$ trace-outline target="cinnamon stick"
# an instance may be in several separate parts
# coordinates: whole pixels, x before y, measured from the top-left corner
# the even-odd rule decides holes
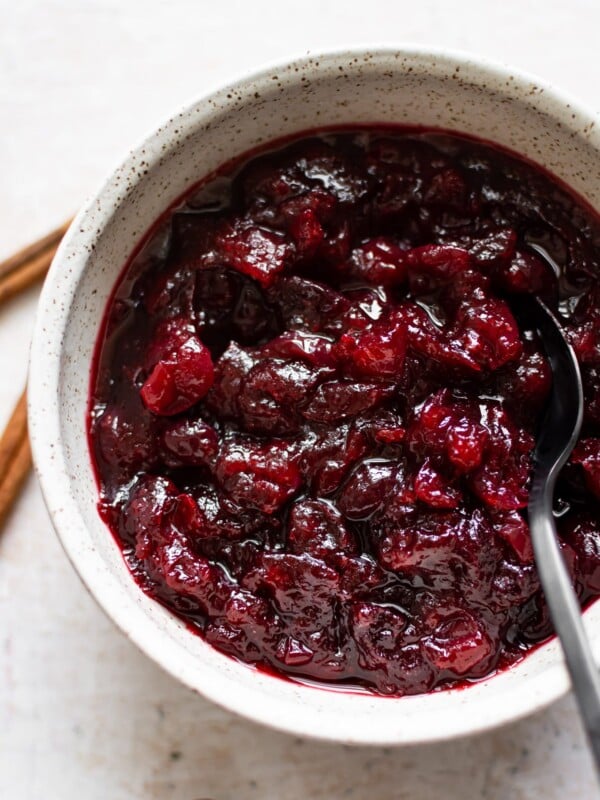
[[[31,467],[31,453],[27,430],[26,392],[23,392],[0,439],[0,527],[3,525],[19,493],[21,487]]]
[[[24,390],[0,439],[0,529],[5,521],[31,468],[32,460],[27,428],[26,392]],[[70,224],[70,220],[39,240],[24,248],[0,264],[0,305],[43,278],[48,270],[60,242]]]
[[[4,479],[4,477],[11,460],[19,446],[21,440],[27,432],[27,421],[26,392],[24,391],[21,395],[18,402],[13,411],[0,440],[0,484]]]
[[[0,278],[0,305],[44,278],[51,264],[55,249],[53,249],[48,252],[44,252],[7,275]]]
[[[38,241],[26,247],[0,264],[0,305],[42,279],[47,272],[60,242],[70,223],[69,221]]]
[[[73,220],[69,220],[43,237],[23,248],[4,261],[0,263],[0,279],[31,261],[43,253],[55,252],[59,244],[71,223]]]

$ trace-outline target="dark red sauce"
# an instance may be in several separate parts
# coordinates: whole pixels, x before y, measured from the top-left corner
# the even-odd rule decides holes
[[[589,209],[549,175],[515,156],[470,139],[433,132],[373,128],[305,136],[223,170],[159,221],[123,274],[107,311],[94,369],[89,424],[91,447],[100,485],[100,508],[141,588],[184,619],[213,646],[233,657],[298,679],[358,686],[385,694],[413,694],[480,678],[515,662],[552,632],[533,561],[526,514],[532,448],[551,382],[551,372],[536,334],[511,314],[511,298],[523,292],[539,293],[558,311],[580,361],[585,385],[585,421],[581,439],[560,479],[556,508],[563,552],[582,603],[600,593],[600,222]],[[534,248],[541,247],[558,267],[550,270]]]

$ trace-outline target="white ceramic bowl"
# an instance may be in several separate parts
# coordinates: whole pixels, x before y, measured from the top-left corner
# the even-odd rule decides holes
[[[196,101],[171,118],[134,149],[77,216],[57,254],[42,293],[32,348],[29,388],[30,426],[35,462],[48,508],[63,546],[88,589],[123,632],[150,657],[181,682],[227,708],[256,721],[296,734],[350,743],[391,744],[423,742],[477,732],[533,712],[566,693],[568,681],[556,640],[544,645],[511,670],[467,688],[398,699],[332,691],[300,685],[263,674],[226,657],[189,632],[179,620],[141,592],[129,574],[119,550],[96,510],[97,492],[88,449],[85,422],[92,354],[109,294],[127,258],[154,220],[189,186],[227,160],[272,138],[330,124],[388,122],[434,126],[479,135],[523,154],[563,179],[598,209],[600,205],[600,126],[594,116],[541,82],[469,56],[411,48],[339,51],[268,68]],[[597,658],[600,654],[600,603],[588,609],[584,617]]]

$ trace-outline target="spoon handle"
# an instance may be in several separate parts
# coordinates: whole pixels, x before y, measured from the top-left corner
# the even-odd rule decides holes
[[[560,640],[576,699],[595,760],[597,773],[600,778],[600,677],[583,624],[580,607],[558,544],[552,509],[554,481],[540,482],[534,480],[530,493],[529,512],[529,521],[538,572],[554,627]]]

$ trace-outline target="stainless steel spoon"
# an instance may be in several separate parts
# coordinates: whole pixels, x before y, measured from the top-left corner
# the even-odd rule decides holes
[[[518,303],[518,315],[538,331],[552,369],[553,384],[545,418],[539,432],[534,453],[534,465],[528,508],[530,530],[537,568],[553,624],[561,643],[576,698],[596,764],[597,772],[600,777],[600,678],[583,625],[580,607],[559,548],[553,513],[553,501],[556,479],[576,443],[581,427],[583,412],[583,390],[581,376],[575,354],[566,339],[558,321],[542,301],[531,296]]]

